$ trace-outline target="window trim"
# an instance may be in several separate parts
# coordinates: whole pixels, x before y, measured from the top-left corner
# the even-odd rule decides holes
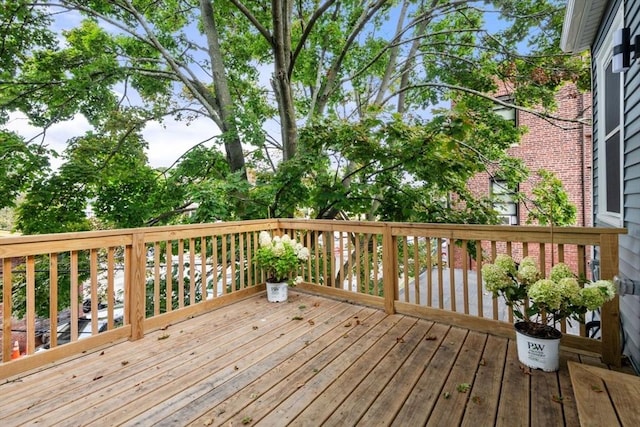
[[[625,73],[620,73],[620,121],[616,129],[610,132],[609,135],[619,131],[620,145],[619,153],[620,157],[620,200],[619,213],[607,210],[606,148],[607,136],[605,118],[605,84],[607,66],[612,61],[613,45],[613,33],[624,26],[624,10],[622,4],[616,13],[615,17],[603,40],[600,50],[595,56],[596,64],[598,91],[597,95],[598,107],[598,135],[597,142],[598,158],[597,162],[598,174],[597,182],[598,190],[598,202],[596,214],[596,221],[618,227],[623,225],[624,203],[623,159],[624,145],[624,91]]]
[[[489,183],[490,195],[493,200],[493,208],[497,211],[500,218],[508,218],[508,225],[520,225],[520,217],[519,219],[520,209],[519,204],[514,196],[519,192],[519,187],[517,184],[515,188],[508,188],[506,181],[494,177],[490,179]],[[513,214],[503,213],[498,208],[499,205],[509,205],[513,207],[514,212]],[[507,197],[507,201],[499,200],[503,197]],[[501,189],[502,191],[497,192],[496,189]]]

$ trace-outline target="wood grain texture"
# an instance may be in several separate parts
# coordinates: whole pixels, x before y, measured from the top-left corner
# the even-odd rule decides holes
[[[235,299],[249,289],[231,293],[228,303],[182,322],[170,323],[136,341],[123,340],[78,357],[56,362],[0,385],[0,425],[238,425],[470,425],[479,426],[506,425],[577,425],[579,406],[585,392],[570,381],[567,361],[578,361],[582,356],[564,352],[559,373],[523,370],[519,365],[513,340],[398,313],[387,315],[382,308],[371,308],[295,290],[290,290],[288,303],[269,303],[263,292]],[[636,408],[632,400],[640,394],[636,377],[618,377],[619,373],[594,367],[608,393],[606,400],[619,402],[617,408]],[[593,416],[580,412],[583,425],[597,425],[606,415],[594,400],[588,400],[588,406],[599,408]],[[619,411],[622,425],[638,424],[634,411]],[[103,339],[121,331],[117,329],[92,338]],[[583,368],[590,384],[595,373]],[[553,395],[564,397],[562,402],[553,402]],[[595,399],[601,399],[604,393],[596,393]],[[85,345],[81,339],[72,346]]]

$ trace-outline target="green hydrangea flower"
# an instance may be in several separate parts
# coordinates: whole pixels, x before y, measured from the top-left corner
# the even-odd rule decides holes
[[[549,312],[558,310],[561,308],[562,300],[562,295],[559,287],[552,279],[541,279],[536,282],[528,289],[527,293],[530,299]]]
[[[524,284],[528,285],[536,282],[540,277],[540,273],[538,269],[535,265],[525,264],[521,264],[518,271],[518,277]]]
[[[563,263],[558,263],[552,267],[549,278],[550,279],[555,282],[559,282],[562,278],[575,278],[574,274],[569,267],[569,266]]]
[[[507,273],[509,273],[515,276],[516,274],[516,264],[514,260],[510,256],[501,254],[502,255],[497,255],[494,261],[494,265],[498,266]]]
[[[604,280],[600,280],[593,283],[587,284],[581,291],[582,304],[589,310],[595,310],[602,306],[606,302],[610,301],[615,295],[615,288],[612,282]]]
[[[521,260],[519,268],[521,269],[525,267],[532,267],[538,270],[538,260],[531,256],[527,256]]]
[[[566,306],[571,305],[581,305],[581,289],[579,284],[576,278],[563,278],[557,284],[558,288],[563,300],[562,305],[566,307]]]
[[[485,282],[485,288],[495,295],[513,285],[513,280],[508,276],[503,268],[496,264],[485,264],[482,268],[482,275]]]

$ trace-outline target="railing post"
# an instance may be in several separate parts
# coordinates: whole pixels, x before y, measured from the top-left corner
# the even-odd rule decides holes
[[[391,232],[391,228],[389,224],[384,224],[383,233],[383,246],[382,250],[383,268],[383,281],[384,303],[385,312],[388,314],[395,314],[395,307],[394,303],[395,299],[395,293],[397,273],[397,249]]]
[[[136,340],[141,339],[144,335],[145,302],[146,288],[146,253],[143,233],[135,233],[132,237],[132,246],[127,248],[126,258],[128,266],[128,286],[125,286],[125,291],[126,309],[128,313],[128,318],[131,325],[131,335],[130,340]]]
[[[619,302],[619,297],[617,294],[613,300],[603,305],[601,312],[602,361],[605,363],[618,367],[621,365],[620,313]],[[600,278],[604,280],[611,280],[618,274],[619,264],[619,257],[618,234],[602,234],[600,241]]]

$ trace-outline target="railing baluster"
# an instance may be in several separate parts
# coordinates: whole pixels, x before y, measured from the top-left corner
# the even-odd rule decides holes
[[[78,251],[71,251],[70,256],[70,287],[71,303],[70,312],[71,310],[70,329],[71,333],[70,338],[70,342],[76,341],[78,337],[79,299],[79,287],[82,285],[79,283],[78,268]]]
[[[58,313],[58,253],[51,253],[49,257],[49,281],[50,285],[49,304],[49,337],[50,348],[57,346]]]
[[[27,340],[27,349],[26,353],[29,355],[34,353],[35,349],[35,302],[35,256],[27,256],[26,261],[26,271],[27,291],[26,298]]]
[[[107,304],[108,308],[107,323],[107,329],[110,330],[114,328],[114,320],[115,298],[115,251],[113,247],[109,247],[107,251]]]

